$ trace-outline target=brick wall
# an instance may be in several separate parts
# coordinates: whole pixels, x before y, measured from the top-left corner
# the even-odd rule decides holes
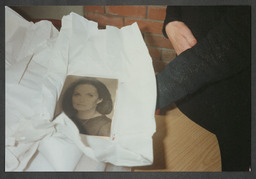
[[[176,54],[169,40],[165,38],[162,34],[162,29],[163,23],[165,16],[165,12],[166,6],[145,6],[139,5],[141,6],[84,6],[85,13],[85,17],[90,20],[98,22],[99,28],[105,28],[106,25],[111,25],[120,28],[124,26],[129,25],[135,22],[137,22],[149,51],[152,58],[155,71],[158,72],[162,70],[164,66],[174,58]]]

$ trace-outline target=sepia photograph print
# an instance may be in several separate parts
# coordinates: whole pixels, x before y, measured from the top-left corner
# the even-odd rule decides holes
[[[70,75],[72,76],[67,76],[63,89],[61,93],[60,100],[58,101],[55,114],[58,115],[60,112],[64,112],[76,125],[79,130],[80,134],[110,137],[111,128],[115,98],[117,87],[117,79],[98,78],[88,77],[74,76]]]

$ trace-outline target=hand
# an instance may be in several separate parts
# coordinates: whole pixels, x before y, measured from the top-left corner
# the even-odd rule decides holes
[[[173,46],[177,54],[178,55],[184,51],[194,46],[197,42],[196,38],[194,36],[191,31],[183,22],[178,21],[174,21],[169,23],[168,23],[165,28],[167,35]]]

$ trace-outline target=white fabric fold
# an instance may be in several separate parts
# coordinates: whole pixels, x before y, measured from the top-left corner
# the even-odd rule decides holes
[[[6,109],[6,171],[74,171],[121,170],[123,166],[127,167],[149,165],[153,162],[152,137],[155,131],[155,123],[154,114],[156,98],[156,90],[155,77],[151,59],[138,27],[136,23],[121,29],[109,26],[104,30],[99,30],[96,23],[88,20],[74,13],[63,17],[61,31],[57,31],[50,22],[46,21],[35,23],[28,22],[6,6]],[[63,112],[54,119],[54,115],[56,104],[59,99],[65,80],[68,75],[118,79],[118,86],[114,108],[114,115],[112,119],[111,134],[110,138],[99,137],[79,134],[77,126]],[[118,170],[117,166],[121,166]]]
[[[68,75],[110,78],[118,79],[118,87],[113,120],[112,118],[111,138],[116,140],[107,140],[91,136],[86,136],[82,138],[94,152],[97,159],[101,161],[109,162],[115,165],[132,166],[148,165],[152,163],[153,159],[152,152],[152,136],[155,131],[155,127],[154,114],[156,98],[156,91],[155,78],[151,59],[138,27],[136,23],[119,29],[111,26],[107,26],[106,30],[98,30],[95,22],[89,21],[74,13],[69,14],[71,15],[65,17],[64,21],[65,29],[70,29],[71,37],[68,70]],[[137,148],[124,140],[135,141],[139,141]]]
[[[46,77],[48,69],[49,61],[51,61],[53,51],[52,47],[55,41],[58,36],[58,32],[54,26],[48,21],[40,22],[35,24],[27,21],[20,16],[8,7],[5,8],[6,13],[5,26],[6,37],[5,41],[6,47],[6,91],[6,101],[5,105],[6,113],[6,137],[6,160],[5,171],[23,171],[32,157],[36,152],[40,142],[46,136],[51,135],[55,131],[54,124],[50,122],[53,116],[50,115],[51,106],[45,106],[42,102],[43,99],[47,100],[42,92],[43,82]],[[54,100],[47,97],[53,104],[57,97],[55,96]],[[42,111],[42,109],[49,107],[48,109]],[[63,73],[63,80],[65,77],[65,73]]]

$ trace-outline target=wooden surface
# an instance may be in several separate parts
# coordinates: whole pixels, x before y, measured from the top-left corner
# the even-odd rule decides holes
[[[152,166],[138,167],[133,169],[134,172],[141,171],[221,171],[221,162],[219,149],[218,142],[214,134],[211,133],[198,125],[185,116],[178,108],[174,107],[174,108],[167,111],[165,115],[156,115],[156,119],[157,131],[153,137],[154,157],[154,162]]]

